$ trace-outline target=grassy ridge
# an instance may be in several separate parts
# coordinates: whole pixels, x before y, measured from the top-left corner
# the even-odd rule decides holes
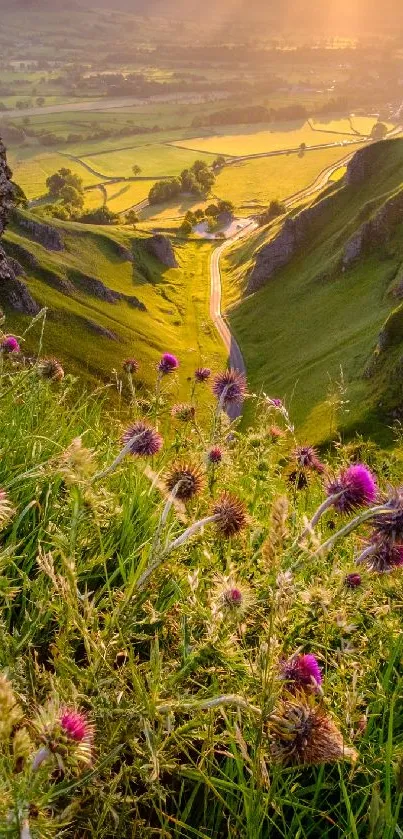
[[[294,419],[309,437],[318,440],[328,437],[331,429],[335,395],[338,391],[343,405],[343,428],[352,430],[360,424],[384,441],[390,438],[390,414],[383,412],[392,409],[388,397],[392,373],[387,356],[382,358],[376,382],[363,378],[364,371],[371,362],[382,325],[394,305],[390,292],[391,280],[399,273],[403,258],[403,245],[400,227],[386,239],[384,247],[361,258],[356,265],[343,272],[337,265],[345,242],[367,217],[400,187],[402,178],[403,142],[395,140],[382,145],[371,176],[358,188],[334,185],[334,198],[299,255],[286,267],[278,271],[261,290],[232,309],[229,314],[230,322],[244,354],[252,385],[291,399]],[[245,243],[235,246],[224,261],[224,269],[227,303],[234,303],[243,293],[247,274],[253,265],[255,253],[279,228],[259,231]]]
[[[108,229],[70,223],[54,222],[64,239],[65,249],[57,253],[48,251],[41,245],[27,239],[24,231],[15,224],[9,228],[5,237],[5,247],[23,262],[26,273],[25,280],[35,299],[43,306],[50,307],[47,337],[48,351],[64,359],[68,369],[94,380],[110,378],[113,368],[120,369],[122,360],[128,356],[136,356],[141,363],[141,377],[147,385],[155,379],[155,364],[164,349],[181,354],[186,349],[184,367],[188,376],[201,362],[216,367],[224,363],[225,352],[210,321],[208,311],[209,296],[208,269],[210,245],[202,242],[183,243],[179,240],[174,243],[179,268],[169,270],[144,249],[144,234],[131,234],[118,229]],[[83,291],[83,285],[74,286],[76,280],[84,275],[94,277],[101,280],[106,287],[129,296],[135,295],[146,307],[146,311],[140,311],[124,301],[107,303]],[[20,256],[18,251],[21,247],[30,251],[37,263],[37,267],[30,267]],[[13,329],[22,330],[27,319],[14,314],[10,317]],[[29,333],[26,342],[29,350],[36,336]],[[66,281],[74,284],[66,294],[62,284]],[[122,249],[133,255],[133,263],[122,255]],[[109,331],[112,337],[97,333],[96,328]],[[183,395],[186,389],[185,376],[182,381]]]

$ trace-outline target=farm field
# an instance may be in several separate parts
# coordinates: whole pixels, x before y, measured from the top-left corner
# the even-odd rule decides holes
[[[185,140],[177,141],[172,145],[179,145],[184,148],[197,150],[201,152],[207,152],[232,156],[240,156],[282,150],[299,147],[302,142],[308,145],[320,145],[339,141],[339,136],[333,131],[314,131],[307,122],[303,123],[289,122],[258,129],[254,126],[249,128],[237,126],[233,133],[226,126],[226,134],[218,131],[207,137],[200,136]],[[351,140],[355,136],[351,130]]]
[[[127,183],[123,181],[105,184],[105,188],[107,197],[107,205],[111,211],[118,213],[124,212],[135,204],[139,203],[148,197],[148,193],[155,182],[154,180],[140,180]]]
[[[243,161],[224,167],[216,179],[215,191],[219,197],[233,202],[239,215],[247,215],[252,211],[268,205],[272,199],[282,200],[310,185],[322,170],[346,156],[346,149],[338,148],[307,152],[301,156],[297,154],[292,155]]]
[[[196,159],[212,160],[212,155],[208,153],[201,154],[158,143],[137,147],[112,150],[104,153],[96,153],[92,155],[82,156],[82,161],[101,174],[106,177],[123,177],[131,175],[131,169],[134,164],[140,166],[142,175],[151,177],[156,176],[176,176],[184,169],[192,165]]]
[[[70,168],[73,173],[78,175],[82,178],[84,186],[94,185],[102,179],[89,172],[81,163],[56,152],[35,151],[33,147],[22,147],[10,152],[8,156],[14,179],[22,188],[30,200],[42,197],[47,193],[46,180],[48,176],[53,174],[62,167]]]

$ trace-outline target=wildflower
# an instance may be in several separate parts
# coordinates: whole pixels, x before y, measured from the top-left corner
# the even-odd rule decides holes
[[[207,454],[207,459],[210,464],[215,465],[221,463],[223,457],[222,450],[217,446],[211,448]]]
[[[250,589],[237,581],[231,576],[227,576],[218,578],[212,601],[212,610],[214,614],[223,618],[226,617],[238,619],[243,618],[250,609],[255,600],[253,594]]]
[[[385,537],[398,542],[403,542],[403,487],[399,487],[391,490],[389,497],[385,504],[385,511],[381,514],[373,518],[374,531],[374,535]]]
[[[92,451],[83,446],[81,436],[73,439],[71,443],[61,455],[58,463],[60,470],[64,475],[66,482],[71,484],[77,481],[85,481],[90,478],[94,471],[94,465]]]
[[[20,353],[20,346],[16,337],[12,335],[7,335],[9,336],[4,336],[1,340],[0,344],[0,348],[1,352],[6,353]]]
[[[266,401],[269,406],[272,407],[279,409],[283,408],[283,404],[282,400],[278,398],[274,398],[266,397]]]
[[[79,742],[81,742],[92,737],[93,728],[88,723],[86,716],[81,712],[73,710],[65,710],[61,713],[60,720],[60,724],[63,731],[69,739]]]
[[[246,380],[244,374],[232,368],[215,376],[213,384],[213,392],[222,406],[226,406],[230,404],[241,404],[244,400],[246,393]]]
[[[294,656],[288,660],[281,663],[280,667],[282,678],[286,680],[288,689],[291,690],[297,689],[317,691],[322,682],[321,670],[315,656],[311,654],[305,654]]]
[[[228,538],[236,534],[246,526],[246,512],[243,502],[235,496],[229,493],[224,492],[215,504],[213,508],[213,514],[216,518],[216,524],[219,534],[226,538]]]
[[[211,375],[211,370],[208,368],[202,367],[195,369],[194,377],[197,383],[202,383],[206,381]]]
[[[385,573],[390,572],[403,565],[403,545],[395,543],[393,539],[387,538],[383,538],[378,536],[371,541],[368,546],[356,560],[357,564],[366,564],[369,570],[380,573]]]
[[[43,359],[39,362],[38,369],[40,376],[45,379],[57,382],[63,380],[64,376],[64,372],[63,368],[59,362],[54,358],[46,358],[48,359]]]
[[[278,426],[272,425],[268,428],[267,433],[267,437],[273,442],[275,442],[281,438],[285,436],[285,432],[280,428]]]
[[[0,489],[0,526],[5,525],[9,520],[13,514],[14,510],[13,506],[5,490]]]
[[[167,476],[165,482],[168,490],[175,493],[175,497],[183,501],[189,500],[201,491],[204,482],[202,474],[198,468],[189,464],[175,464]]]
[[[353,572],[346,575],[345,580],[345,585],[349,588],[356,588],[360,586],[362,581],[361,579],[361,575],[359,573]]]
[[[177,358],[173,355],[169,353],[164,353],[157,367],[159,374],[166,375],[171,373],[179,367],[179,362]]]
[[[365,465],[361,464],[353,465],[342,471],[338,477],[328,485],[327,491],[333,505],[338,511],[348,513],[362,506],[369,506],[375,501],[378,489],[375,477]]]
[[[354,749],[345,747],[341,733],[335,724],[322,707],[316,705],[312,696],[299,694],[295,698],[290,696],[281,702],[275,713],[270,716],[268,723],[268,728],[271,745],[271,751],[274,761],[286,766],[313,765],[339,761],[345,758],[355,759],[356,753]]]
[[[317,450],[311,446],[298,446],[293,453],[293,457],[298,467],[316,472],[321,475],[326,469],[319,459],[317,455]]]
[[[331,507],[343,513],[349,513],[362,506],[370,506],[375,501],[378,490],[376,479],[367,466],[360,464],[355,464],[342,471],[338,477],[328,484],[327,491],[328,497],[320,506],[302,534],[304,536],[313,529],[323,514]],[[402,525],[403,523],[403,510],[402,512]]]
[[[129,427],[121,438],[125,448],[127,447],[128,452],[134,456],[152,456],[156,454],[161,450],[163,443],[161,435],[151,426],[140,420]]]
[[[129,374],[136,374],[139,368],[139,363],[136,359],[132,358],[127,358],[129,359],[124,360],[122,365],[124,372],[128,373]]]
[[[171,416],[175,419],[177,419],[183,422],[188,422],[194,419],[195,415],[195,409],[193,405],[187,404],[177,404],[172,407],[171,412]]]
[[[54,703],[49,703],[45,708],[41,708],[33,724],[43,744],[33,759],[32,768],[36,772],[42,763],[54,757],[60,769],[64,771],[66,762],[78,771],[82,765],[90,765],[92,761],[93,743],[95,729],[84,713],[75,709],[60,708]]]

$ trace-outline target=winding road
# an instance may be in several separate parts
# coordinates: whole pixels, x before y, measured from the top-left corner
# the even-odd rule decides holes
[[[239,239],[249,236],[257,229],[258,223],[252,218],[242,229],[241,231],[223,242],[212,251],[210,262],[210,316],[228,352],[229,366],[241,372],[246,376],[246,365],[240,348],[228,325],[226,318],[222,311],[222,287],[220,265],[220,260],[224,251],[230,247]],[[294,203],[309,197],[325,187],[334,172],[349,162],[355,153],[350,154],[334,163],[322,171],[316,178],[313,183],[304,189],[290,196],[284,202],[288,210]],[[241,406],[234,405],[227,412],[231,420],[238,418],[242,412]]]

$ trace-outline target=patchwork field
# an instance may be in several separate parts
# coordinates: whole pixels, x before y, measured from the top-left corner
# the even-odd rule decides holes
[[[184,169],[192,165],[196,159],[212,160],[211,154],[207,153],[202,154],[168,145],[160,144],[152,144],[139,147],[123,148],[81,157],[82,161],[88,165],[95,171],[106,177],[124,177],[130,175],[134,164],[140,166],[142,175],[151,177],[156,176],[172,176],[177,175]]]
[[[107,198],[106,204],[112,212],[120,213],[125,211],[147,198],[149,192],[155,181],[153,180],[147,180],[143,181],[135,181],[127,183],[123,181],[115,183],[109,183],[105,186]]]
[[[308,123],[289,122],[258,129],[254,126],[248,129],[237,126],[233,133],[226,126],[226,133],[217,132],[213,135],[206,137],[200,136],[185,140],[177,141],[173,144],[185,148],[199,151],[232,156],[239,156],[298,148],[302,142],[309,146],[339,142],[343,142],[343,138],[329,130],[314,131]],[[355,138],[351,130],[351,139]],[[349,142],[349,136],[344,139]]]
[[[13,174],[13,178],[22,188],[30,200],[42,197],[47,192],[46,183],[47,177],[53,174],[62,167],[70,168],[73,172],[81,177],[85,186],[94,185],[103,179],[96,176],[89,171],[80,163],[56,152],[36,151],[32,148],[21,147],[9,153],[9,161]]]
[[[327,149],[305,153],[301,156],[297,154],[244,161],[225,167],[219,175],[216,182],[215,191],[221,198],[231,200],[240,215],[246,215],[255,210],[268,205],[272,199],[282,200],[310,185],[321,171],[346,156],[346,150],[339,147],[332,149]]]

